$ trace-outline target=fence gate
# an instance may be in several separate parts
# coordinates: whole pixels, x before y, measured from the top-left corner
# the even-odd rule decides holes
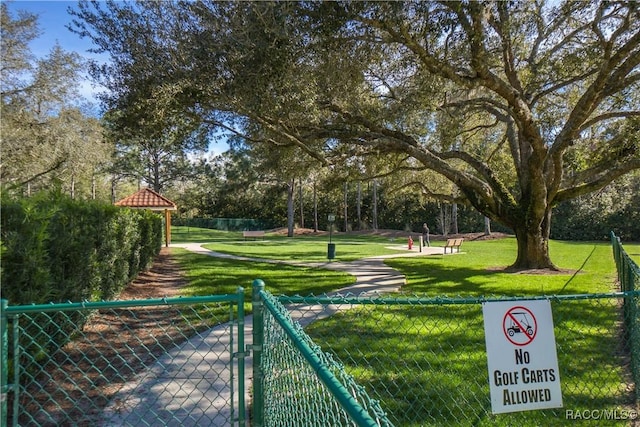
[[[2,300],[2,425],[25,426],[134,426],[163,425],[186,426],[208,425],[213,426],[245,425],[247,417],[245,412],[244,291],[240,288],[236,294],[202,297],[84,303],[77,303],[6,307],[7,302]]]

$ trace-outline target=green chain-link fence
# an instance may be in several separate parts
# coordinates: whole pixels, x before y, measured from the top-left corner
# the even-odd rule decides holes
[[[611,231],[611,239],[613,254],[617,269],[620,286],[623,291],[627,290],[632,291],[640,288],[640,268],[631,258],[626,252],[619,238]]]
[[[540,297],[551,300],[564,404],[564,408],[495,415],[491,411],[482,311],[482,303],[493,299],[479,298],[422,298],[414,296],[401,296],[368,298],[348,297],[279,297],[280,302],[291,308],[292,317],[304,319],[309,324],[305,329],[315,343],[345,366],[346,370],[386,412],[389,420],[396,426],[565,425],[573,415],[595,410],[610,411],[610,418],[633,418],[637,416],[638,402],[635,395],[631,364],[634,336],[625,332],[625,324],[638,324],[638,318],[628,319],[620,308],[625,305],[639,307],[640,291],[629,291],[621,293]],[[621,422],[600,420],[600,425]],[[519,301],[505,298],[499,301]]]
[[[636,398],[640,402],[640,314],[638,305],[625,301],[623,307],[624,319],[626,319],[624,331],[625,336],[631,347],[630,351],[631,355],[630,365],[634,381],[636,385]],[[611,239],[614,259],[615,261],[621,290],[626,291],[631,291],[640,290],[640,268],[631,258],[624,249],[619,238],[611,231]]]
[[[174,225],[179,226],[203,228],[228,231],[261,230],[272,228],[269,224],[264,221],[255,219],[233,218],[190,218],[176,217],[172,220]]]
[[[438,298],[402,295],[370,297],[338,296],[273,298],[265,292],[254,292],[252,425],[308,426],[313,425],[391,425],[400,426],[565,425],[580,419],[592,426],[631,424],[638,415],[640,396],[638,390],[640,333],[638,275],[629,273],[631,284],[620,271],[627,264],[618,264],[623,291],[604,294],[540,296],[551,301],[564,408],[494,415],[491,411],[482,311],[482,303],[493,300],[518,301],[518,298]],[[243,291],[236,295],[139,301],[2,307],[2,408],[9,425],[33,426],[208,425],[246,425],[244,392],[248,387],[245,371]]]
[[[314,344],[299,324],[293,321],[288,311],[269,293],[264,291],[264,284],[258,281],[254,290],[254,328],[253,332],[254,352],[254,403],[253,426],[304,426],[313,427],[357,425],[357,426],[392,426],[376,400],[370,398],[363,387],[359,386],[343,367]]]
[[[7,426],[86,426],[163,425],[185,426],[245,424],[244,383],[233,378],[244,378],[244,293],[241,289],[237,294],[190,298],[5,307],[2,311],[3,325],[3,408]],[[80,329],[71,327],[69,319],[77,319],[80,313],[84,326]]]

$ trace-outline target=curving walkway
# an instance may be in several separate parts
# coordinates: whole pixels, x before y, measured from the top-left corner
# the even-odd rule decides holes
[[[338,290],[331,294],[345,294],[364,295],[379,294],[398,291],[406,282],[405,276],[385,264],[383,260],[391,258],[439,255],[445,254],[442,247],[426,247],[421,251],[415,247],[410,251],[401,246],[395,248],[406,251],[393,254],[366,258],[351,262],[330,261],[321,263],[311,263],[265,259],[233,255],[212,251],[202,247],[203,243],[185,243],[183,244],[171,244],[171,247],[183,248],[192,252],[214,257],[246,261],[251,261],[267,263],[296,265],[303,266],[310,266],[342,271],[352,275],[356,278],[356,282],[352,285]]]
[[[214,426],[228,426],[232,417],[230,407],[237,407],[237,401],[232,405],[232,379],[227,377],[232,365],[229,324],[225,324],[197,336],[163,356],[152,369],[126,384],[103,412],[103,426],[137,425]],[[443,254],[443,247],[425,247],[421,253],[416,247],[411,252],[402,246],[403,253],[367,258],[352,262],[303,263],[238,256],[211,251],[202,247],[202,242],[170,245],[196,253],[219,258],[316,267],[342,271],[354,276],[356,280],[354,284],[336,291],[331,294],[370,296],[398,291],[406,282],[405,276],[383,263],[386,258],[438,255]],[[314,321],[328,316],[346,307],[301,305],[291,308],[291,317],[304,326]],[[245,401],[250,403],[251,365],[251,356],[246,358],[245,381]],[[249,315],[245,320],[245,344],[249,347],[252,343],[252,319]],[[212,402],[208,396],[217,396]]]

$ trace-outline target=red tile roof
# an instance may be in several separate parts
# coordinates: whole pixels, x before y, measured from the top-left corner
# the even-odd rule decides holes
[[[124,207],[137,208],[157,209],[160,210],[164,209],[175,210],[177,209],[177,205],[170,200],[149,188],[145,188],[115,203],[116,206]]]

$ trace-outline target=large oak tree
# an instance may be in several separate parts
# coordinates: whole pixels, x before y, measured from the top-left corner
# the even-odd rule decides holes
[[[236,134],[260,126],[260,142],[295,146],[325,164],[358,156],[394,156],[398,170],[432,170],[459,188],[459,202],[470,204],[486,216],[513,229],[519,245],[514,269],[555,268],[547,248],[553,207],[559,202],[601,189],[619,177],[639,167],[640,15],[637,2],[470,2],[466,1],[420,2],[201,2],[80,3],[75,30],[92,38],[100,49],[112,53],[114,63],[95,72],[112,91],[107,106],[123,112],[139,112],[152,88],[154,105],[198,117],[203,125],[223,127]]]

